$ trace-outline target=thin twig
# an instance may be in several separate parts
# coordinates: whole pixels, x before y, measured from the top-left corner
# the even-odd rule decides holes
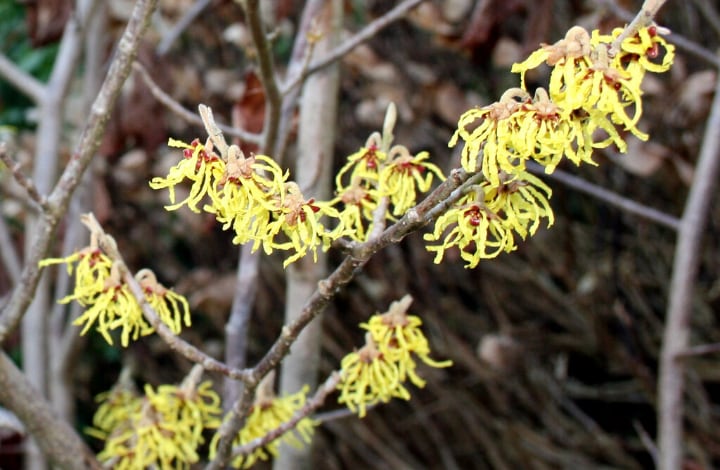
[[[720,79],[716,84],[715,95],[708,120],[694,178],[684,210],[677,241],[660,360],[658,387],[658,428],[659,470],[674,470],[682,467],[683,457],[683,426],[684,406],[683,397],[686,361],[680,360],[683,353],[687,350],[692,316],[693,291],[700,263],[702,238],[706,224],[710,202],[713,198],[720,166],[720,135],[717,131],[720,126]]]
[[[8,169],[19,186],[24,189],[30,201],[46,212],[49,210],[48,202],[46,197],[40,194],[37,188],[33,182],[25,176],[19,163],[14,161],[7,153],[5,144],[0,142],[0,159]]]
[[[684,358],[697,356],[718,353],[720,352],[720,343],[712,343],[690,347],[679,353],[678,352],[678,357],[682,357]]]
[[[138,73],[148,87],[155,98],[169,110],[191,124],[199,125],[203,126],[203,121],[199,115],[185,108],[159,87],[149,74],[144,66],[138,61],[133,64],[134,71]],[[261,140],[261,136],[244,130],[221,124],[216,125],[226,134],[230,136],[235,137],[249,143],[259,144]]]
[[[259,271],[259,253],[252,253],[252,244],[246,244],[241,248],[238,262],[236,284],[231,310],[225,329],[226,346],[225,351],[225,361],[228,366],[234,368],[246,368],[246,362],[249,324],[257,290]],[[243,384],[227,377],[224,384],[223,404],[228,407],[237,400],[240,395]]]
[[[347,418],[352,417],[358,417],[357,412],[352,411],[348,408],[339,408],[334,410],[325,412],[319,413],[313,416],[313,420],[322,424]],[[379,406],[378,404],[373,404],[366,406],[366,410],[369,411]]]
[[[658,451],[656,446],[651,437],[643,427],[641,423],[637,421],[633,421],[633,426],[638,434],[643,445],[651,456],[655,466],[657,466],[658,458]]]
[[[313,397],[307,400],[304,406],[295,413],[292,418],[285,422],[266,434],[247,443],[232,449],[232,459],[249,454],[255,450],[268,444],[295,428],[300,421],[308,416],[318,408],[323,405],[328,395],[335,391],[341,377],[338,372],[333,372],[328,378],[316,391]]]
[[[259,68],[259,74],[265,95],[265,115],[263,136],[261,151],[273,155],[277,142],[281,104],[281,95],[275,73],[272,51],[263,23],[260,8],[260,0],[243,0],[242,2],[251,36],[256,49]]]
[[[630,23],[630,24],[625,27],[622,32],[613,42],[610,48],[611,53],[619,51],[624,40],[636,34],[641,29],[651,24],[655,16],[666,0],[645,0],[640,10]]]
[[[5,221],[4,217],[0,216],[0,256],[6,269],[8,274],[14,285],[16,285],[19,281],[22,268],[19,254],[14,242],[10,234],[10,230]]]
[[[46,89],[44,84],[29,74],[25,72],[9,59],[4,54],[0,53],[0,75],[15,88],[31,99],[34,103],[38,104],[42,102],[44,98]]]
[[[210,4],[213,0],[197,0],[185,11],[183,16],[178,21],[164,36],[160,41],[156,48],[156,52],[158,56],[163,56],[168,52],[177,39],[193,22]]]
[[[564,185],[589,195],[627,212],[669,228],[678,232],[680,225],[680,219],[653,208],[644,205],[599,186],[589,182],[583,179],[561,170],[555,170],[553,173],[545,175],[544,169],[539,165],[530,162],[527,167],[532,173],[544,175],[549,178],[558,181]]]
[[[404,17],[408,12],[419,4],[424,0],[405,0],[399,4],[385,14],[365,26],[361,30],[319,59],[315,61],[311,65],[294,76],[288,78],[282,89],[282,94],[286,94],[295,87],[299,86],[306,77],[315,72],[340,59],[362,43],[377,35],[380,31],[394,22]]]

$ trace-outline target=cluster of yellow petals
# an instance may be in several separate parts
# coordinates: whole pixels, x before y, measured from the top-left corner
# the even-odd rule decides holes
[[[441,368],[451,366],[451,361],[435,361],[429,357],[430,350],[428,341],[420,329],[422,322],[418,317],[406,314],[413,298],[407,295],[400,300],[393,302],[386,313],[374,315],[367,323],[362,323],[360,327],[366,330],[366,344],[359,350],[345,356],[341,362],[342,378],[338,386],[340,394],[337,402],[346,404],[351,411],[356,412],[361,418],[366,415],[367,407],[380,403],[385,403],[394,398],[409,400],[410,395],[404,384],[408,379],[418,387],[423,387],[426,382],[415,373],[417,367],[416,358],[432,367]]]
[[[51,258],[43,260],[39,263],[40,267],[56,264],[67,264],[68,274],[76,273],[73,293],[59,300],[62,305],[75,300],[86,310],[72,322],[77,326],[82,326],[81,335],[86,334],[92,327],[101,334],[108,344],[113,345],[112,331],[120,330],[120,341],[123,347],[127,347],[130,341],[154,333],[154,329],[143,316],[142,308],[123,279],[119,267],[92,242],[91,245],[64,258]],[[183,324],[190,327],[191,321],[188,302],[184,297],[158,283],[152,270],[144,269],[137,273],[136,278],[144,290],[146,300],[156,311],[163,322],[176,334],[180,332]]]
[[[93,427],[87,430],[88,434],[105,441],[104,449],[98,455],[99,460],[117,469],[158,468],[162,470],[168,469],[188,468],[199,460],[198,448],[204,443],[203,430],[218,428],[222,411],[219,405],[221,399],[212,388],[211,382],[207,381],[195,386],[160,385],[155,391],[151,385],[145,385],[145,396],[140,396],[130,388],[120,386],[97,397],[101,404],[93,418]]]
[[[367,140],[365,145],[347,158],[347,163],[341,168],[336,177],[336,198],[329,202],[333,205],[341,207],[338,216],[349,237],[356,241],[365,241],[372,228],[376,211],[380,205],[381,198],[388,198],[388,206],[382,215],[384,219],[391,220],[402,215],[417,203],[418,194],[428,192],[435,176],[441,181],[445,179],[441,170],[429,160],[429,152],[421,152],[413,156],[405,146],[396,145],[384,152],[380,133],[373,133]]]
[[[462,259],[467,262],[466,267],[473,268],[483,259],[493,258],[504,252],[511,252],[517,247],[514,234],[523,239],[536,233],[543,218],[547,220],[549,227],[554,221],[554,215],[548,200],[551,194],[551,189],[536,177],[526,172],[511,174],[500,172],[501,183],[497,187],[487,181],[471,187],[470,191],[459,199],[453,207],[438,217],[435,223],[434,232],[424,235],[425,241],[442,243],[428,245],[427,250],[436,252],[435,263],[441,262],[447,249],[454,247],[459,248]]]
[[[342,226],[329,230],[319,221],[323,217],[338,217],[337,211],[328,203],[305,199],[297,184],[288,180],[289,173],[283,171],[272,158],[262,155],[245,155],[236,145],[230,145],[224,157],[215,153],[210,139],[204,146],[198,139],[189,144],[170,138],[169,146],[183,149],[183,159],[170,169],[167,177],[154,177],[149,184],[154,189],[168,189],[171,204],[166,206],[166,210],[176,210],[184,205],[196,212],[204,211],[213,214],[226,230],[231,229],[236,233],[232,243],[238,244],[253,243],[253,251],[262,248],[269,255],[274,249],[295,252],[285,260],[285,267],[310,252],[316,257],[318,247],[326,248],[335,240],[344,234]],[[187,182],[191,183],[189,195],[182,201],[176,203],[175,186]],[[206,201],[200,208],[201,201]]]
[[[401,216],[416,204],[418,193],[425,193],[429,191],[433,181],[433,177],[437,177],[441,181],[445,179],[440,169],[432,163],[428,162],[429,152],[421,152],[414,156],[410,154],[406,147],[397,145],[390,149],[387,162],[380,171],[378,183],[378,191],[381,196],[388,196],[391,207],[391,213],[395,216]]]
[[[584,137],[591,140],[590,148],[604,148],[614,143],[622,153],[627,150],[626,144],[621,135],[621,131],[628,131],[644,141],[649,137],[636,127],[642,113],[642,91],[640,87],[646,72],[663,72],[668,70],[674,58],[674,46],[670,45],[659,35],[657,26],[641,28],[635,35],[622,40],[618,51],[612,51],[612,44],[623,32],[623,28],[616,28],[608,36],[595,30],[590,33],[577,25],[568,31],[565,38],[552,45],[545,45],[530,55],[526,61],[514,65],[512,70],[521,74],[521,87],[525,88],[525,73],[545,62],[552,67],[548,89],[550,98],[562,111],[563,116],[580,121],[587,130]],[[605,137],[593,142],[593,132],[598,129],[604,131]]]
[[[546,217],[552,225],[553,215],[548,203],[550,189],[526,172],[526,162],[533,161],[544,167],[546,173],[552,173],[564,157],[578,165],[583,162],[593,164],[593,150],[615,144],[622,153],[628,149],[622,134],[627,131],[644,140],[649,137],[636,126],[642,114],[642,92],[640,86],[646,71],[661,72],[668,70],[674,58],[674,48],[659,35],[656,26],[641,28],[636,34],[621,41],[617,52],[611,49],[624,30],[619,28],[605,35],[576,26],[570,29],[563,39],[551,45],[543,45],[524,61],[513,66],[512,71],[520,73],[521,87],[507,90],[498,102],[481,108],[468,110],[460,117],[457,130],[449,142],[450,147],[463,142],[461,164],[466,171],[482,173],[485,183],[459,199],[452,209],[437,219],[434,232],[425,237],[430,241],[443,240],[442,244],[428,246],[429,250],[437,252],[435,262],[440,262],[447,247],[460,247],[462,258],[472,267],[483,258],[491,258],[516,248],[513,232],[523,238],[537,230],[540,218]],[[532,97],[527,91],[524,74],[544,63],[552,67],[548,89],[538,88]]]
[[[244,426],[234,440],[233,446],[242,446],[264,436],[292,418],[305,404],[308,386],[296,393],[279,398],[262,386],[258,388],[258,393]],[[265,461],[278,454],[280,443],[284,442],[296,448],[300,448],[311,442],[316,424],[311,418],[305,417],[300,420],[292,431],[284,433],[282,437],[271,441],[265,445],[255,449],[247,455],[239,455],[232,460],[231,465],[237,468],[249,468],[259,461]],[[210,460],[214,459],[220,434],[216,434],[210,445]]]

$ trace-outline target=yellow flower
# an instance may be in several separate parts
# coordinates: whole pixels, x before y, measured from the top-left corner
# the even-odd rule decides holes
[[[319,221],[321,217],[326,216],[338,218],[339,214],[328,202],[316,202],[313,198],[306,200],[296,182],[287,182],[284,199],[276,198],[273,219],[265,228],[265,234],[261,236],[264,250],[269,255],[274,249],[287,250],[292,250],[296,252],[284,261],[284,267],[311,252],[316,261],[318,245],[327,250],[332,242],[344,234],[344,228],[341,226],[329,232]],[[289,241],[277,241],[276,237],[282,233],[287,237]]]
[[[352,239],[359,242],[363,242],[367,239],[367,234],[372,231],[373,213],[377,209],[379,197],[376,190],[368,187],[357,180],[353,184],[343,189],[329,204],[333,206],[342,204],[342,210],[338,211],[339,226],[342,226],[347,235]]]
[[[131,334],[133,340],[137,340],[140,336],[150,335],[154,330],[144,318],[140,307],[127,285],[123,283],[117,265],[114,263],[111,275],[105,279],[104,289],[89,303],[86,311],[72,322],[76,326],[85,325],[79,334],[83,335],[97,323],[95,329],[101,334],[108,344],[112,345],[113,341],[110,332],[121,327],[121,343],[124,348],[128,346]]]
[[[262,155],[245,156],[235,145],[229,147],[228,160],[224,174],[210,194],[211,204],[204,206],[205,211],[215,214],[218,221],[223,224],[223,229],[233,228],[236,234],[233,243],[243,244],[249,241],[259,242],[264,227],[269,223],[270,213],[274,208],[273,201],[277,198],[283,198],[288,172],[283,173],[280,167],[269,157]]]
[[[405,381],[407,376],[417,387],[423,387],[426,382],[415,373],[416,365],[414,358],[415,355],[426,364],[432,367],[441,368],[452,366],[452,361],[435,361],[429,357],[430,351],[428,340],[420,329],[422,322],[420,318],[412,315],[408,315],[407,311],[412,301],[412,296],[406,295],[400,300],[392,303],[386,313],[373,315],[367,323],[361,323],[361,327],[369,331],[379,350],[385,356],[387,361],[396,363],[398,369],[400,382]]]
[[[381,196],[388,196],[393,207],[392,214],[399,217],[416,204],[417,192],[426,193],[431,187],[433,175],[437,176],[442,182],[445,178],[440,169],[435,165],[426,161],[429,157],[428,152],[421,152],[415,156],[411,155],[405,146],[394,146],[389,152],[387,161],[380,172],[378,187]]]
[[[41,261],[38,266],[43,267],[53,264],[66,263],[69,274],[75,269],[75,283],[73,293],[59,300],[60,304],[75,300],[87,309],[73,321],[73,325],[82,326],[81,335],[86,334],[93,326],[111,346],[113,342],[111,332],[120,328],[121,345],[126,347],[131,339],[136,340],[141,336],[152,334],[155,330],[145,319],[140,306],[124,282],[118,265],[97,248],[97,243],[93,238],[91,245],[65,258],[52,258]],[[189,327],[191,321],[188,302],[184,297],[166,288],[158,283],[153,272],[146,269],[137,272],[136,278],[145,292],[146,300],[156,311],[163,322],[176,334],[181,331],[182,323]]]
[[[262,386],[258,388],[258,394],[243,427],[233,442],[233,446],[241,446],[264,436],[292,418],[305,404],[308,390],[307,386],[297,393],[278,398],[273,394],[272,389]],[[235,458],[231,464],[237,468],[249,468],[259,460],[266,461],[272,456],[277,455],[281,441],[298,448],[311,442],[316,424],[311,418],[305,417],[299,421],[293,431],[284,433],[282,438],[275,439],[264,446],[256,449],[248,455],[241,455]],[[219,434],[216,434],[210,444],[210,460],[214,458],[219,440]]]
[[[80,335],[86,334],[93,326],[111,346],[113,342],[110,332],[122,327],[121,340],[122,346],[128,346],[131,334],[134,340],[140,336],[152,333],[153,329],[145,320],[139,305],[123,281],[118,265],[114,263],[97,248],[93,248],[94,242],[90,246],[65,258],[53,258],[44,260],[39,263],[40,267],[61,263],[67,263],[69,273],[73,270],[72,263],[77,262],[74,292],[57,302],[68,303],[74,299],[87,309],[72,323],[78,326],[83,325]]]
[[[582,63],[587,63],[591,48],[590,36],[584,28],[574,25],[566,34],[565,38],[552,45],[542,44],[540,48],[532,53],[525,61],[513,65],[512,72],[521,74],[521,88],[526,90],[525,73],[529,70],[536,68],[544,62],[553,67],[551,78],[551,84],[556,75],[555,81],[559,82],[562,76],[573,77],[577,69],[583,67]],[[554,90],[551,85],[551,95]]]
[[[341,168],[336,177],[336,188],[339,193],[345,187],[342,183],[343,177],[350,170],[350,182],[359,180],[370,181],[378,181],[380,168],[387,158],[386,154],[380,150],[380,144],[381,138],[379,134],[373,133],[368,139],[364,147],[360,148],[357,152],[347,157],[348,162]]]
[[[383,354],[374,340],[371,333],[366,334],[366,344],[359,350],[345,356],[341,362],[342,377],[337,389],[341,390],[337,403],[345,403],[350,410],[357,413],[361,418],[365,416],[367,407],[381,402],[386,403],[393,397],[409,400],[410,394],[403,385],[397,363]]]
[[[640,29],[635,35],[624,39],[620,47],[621,51],[614,59],[618,67],[630,67],[637,64],[647,71],[658,73],[668,71],[674,59],[674,46],[666,41],[659,33],[657,26],[648,26]],[[592,42],[603,43],[611,43],[623,32],[623,28],[615,28],[609,36],[604,36],[593,32]],[[655,62],[659,57],[663,57],[660,63]]]
[[[171,205],[165,206],[168,211],[175,210],[184,205],[196,213],[201,212],[197,205],[208,193],[213,191],[215,186],[225,172],[225,162],[216,155],[211,149],[207,149],[196,138],[190,145],[176,139],[169,139],[168,145],[172,147],[183,148],[183,159],[170,169],[168,176],[164,178],[158,177],[153,178],[149,184],[152,189],[168,188]],[[192,181],[190,193],[184,200],[176,203],[175,186],[182,183],[186,179]]]
[[[138,395],[136,390],[132,387],[122,385],[113,387],[110,391],[99,394],[96,399],[100,404],[92,419],[93,427],[85,429],[85,433],[101,440],[107,440],[111,433],[119,434],[131,429],[131,416],[138,411],[142,404],[142,400]]]
[[[550,99],[545,89],[537,88],[533,102],[523,104],[518,112],[518,119],[520,127],[517,138],[514,142],[519,154],[526,158],[531,158],[546,168],[545,172],[550,174],[565,156],[577,165],[584,162],[596,165],[592,158],[592,134],[585,130],[586,126],[583,120],[567,113],[559,106]]]
[[[460,117],[457,130],[452,137],[448,145],[453,148],[461,138],[465,143],[461,155],[461,165],[467,172],[475,172],[479,169],[485,177],[493,184],[499,184],[498,175],[499,171],[513,172],[517,166],[524,166],[524,156],[518,153],[517,141],[520,137],[521,125],[518,121],[518,113],[522,104],[530,102],[531,98],[527,92],[518,88],[514,88],[505,92],[499,102],[477,109],[468,110]],[[478,166],[478,156],[482,153],[482,164]],[[477,126],[471,130],[467,129],[471,125]],[[476,120],[481,120],[480,124],[476,125]]]
[[[640,131],[636,126],[642,113],[641,91],[640,86],[643,74],[640,68],[619,69],[614,67],[607,56],[607,50],[600,46],[598,56],[587,71],[581,72],[582,77],[577,77],[576,83],[570,84],[565,83],[566,90],[563,98],[555,98],[562,103],[571,103],[567,106],[572,109],[582,109],[591,114],[590,119],[592,121],[594,112],[598,112],[602,115],[607,115],[614,124],[622,124],[637,137],[647,141],[648,135]],[[628,115],[626,108],[635,108],[632,117]]]
[[[63,263],[67,265],[67,271],[70,276],[75,270],[75,284],[73,293],[59,300],[59,303],[68,303],[74,299],[83,306],[92,303],[96,296],[102,292],[105,288],[105,282],[110,276],[112,261],[96,247],[96,243],[91,243],[91,245],[64,258],[50,258],[40,261],[39,267],[45,267],[50,265]],[[73,268],[74,263],[78,264]]]
[[[105,441],[105,446],[98,459],[112,464],[113,468],[130,469],[155,467],[163,469],[189,468],[190,464],[199,461],[198,448],[204,441],[202,434],[204,429],[218,428],[220,422],[219,417],[221,413],[219,396],[212,390],[210,381],[196,386],[189,382],[180,387],[172,385],[160,385],[156,391],[149,385],[145,385],[145,397],[137,397],[125,391],[111,392],[96,414],[93,422],[95,429],[89,430],[90,434]]]
[[[150,269],[142,269],[136,273],[135,278],[143,289],[147,301],[154,309],[160,318],[175,334],[179,334],[182,329],[183,322],[187,326],[191,326],[191,319],[188,302],[186,298],[165,287],[157,281],[155,274]]]
[[[511,227],[497,214],[488,208],[484,202],[484,193],[482,189],[478,188],[459,199],[456,204],[437,219],[433,233],[424,234],[424,239],[431,242],[443,240],[440,245],[427,245],[428,251],[436,252],[434,263],[440,263],[446,250],[453,247],[459,247],[461,258],[468,263],[465,267],[474,268],[481,259],[488,259],[496,257],[503,251],[508,252],[513,251],[516,247]]]
[[[513,175],[501,174],[501,185],[495,188],[488,183],[481,184],[485,199],[485,206],[491,211],[501,216],[505,224],[510,227],[524,239],[528,234],[534,235],[538,228],[542,218],[548,218],[548,227],[554,223],[554,215],[548,200],[551,195],[551,189],[535,176],[526,172],[520,172]]]
[[[422,322],[418,317],[406,314],[412,299],[408,294],[399,301],[392,303],[386,313],[373,315],[367,323],[361,323],[360,327],[367,330],[365,346],[359,350],[345,356],[341,363],[342,376],[337,388],[340,390],[339,403],[345,403],[351,411],[357,412],[360,418],[366,416],[367,407],[381,402],[385,403],[394,398],[410,399],[410,394],[403,383],[409,378],[412,383],[421,388],[426,382],[415,373],[416,365],[415,356],[431,367],[442,368],[452,365],[451,361],[435,361],[429,357],[430,352],[429,343],[420,329]]]
[[[509,252],[516,248],[513,231],[523,238],[536,232],[542,218],[548,219],[548,227],[554,222],[554,215],[548,201],[551,194],[550,188],[537,178],[526,172],[511,174],[501,172],[499,176],[500,183],[497,187],[488,182],[474,186],[472,190],[457,201],[454,207],[436,219],[434,233],[424,235],[424,239],[431,242],[443,240],[442,245],[428,245],[427,250],[436,252],[435,263],[440,263],[446,249],[458,246],[462,258],[469,263],[466,267],[475,267],[481,259],[494,258],[504,251]]]
[[[513,65],[512,71],[521,73],[521,87],[525,88],[524,73],[544,62],[553,67],[548,88],[550,99],[563,110],[564,118],[570,122],[575,121],[584,128],[584,132],[574,131],[578,150],[585,149],[580,155],[567,154],[574,162],[591,161],[588,147],[602,148],[614,143],[622,153],[628,148],[615,126],[620,125],[644,141],[649,137],[636,126],[642,114],[641,84],[645,71],[661,72],[670,68],[674,55],[674,48],[658,35],[656,27],[644,28],[622,42],[619,53],[610,56],[611,43],[621,34],[622,29],[616,29],[609,35],[602,35],[596,30],[590,34],[581,27],[575,26],[569,30],[565,38],[552,45],[543,45],[523,62]],[[598,141],[593,141],[593,132],[599,129],[607,134]],[[662,54],[662,60],[659,64],[653,61]]]

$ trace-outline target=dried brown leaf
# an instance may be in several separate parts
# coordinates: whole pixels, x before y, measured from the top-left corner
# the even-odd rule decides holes
[[[259,78],[255,72],[249,71],[245,77],[245,86],[243,94],[235,103],[233,107],[233,124],[249,132],[260,133],[263,127],[265,108],[265,98],[263,88]],[[240,147],[245,152],[252,152],[257,151],[257,145],[245,143],[241,143]]]
[[[628,150],[627,154],[621,155],[611,160],[620,166],[630,173],[640,176],[646,177],[651,175],[659,169],[664,161],[669,157],[671,153],[670,149],[660,144],[653,142],[644,142],[637,139],[629,139],[628,144]]]
[[[27,19],[28,31],[32,45],[37,47],[58,41],[62,35],[73,5],[72,0],[36,0],[27,4]]]
[[[470,107],[465,94],[458,86],[451,82],[444,82],[435,88],[434,98],[433,103],[434,107],[434,111],[447,125],[455,126],[461,114]]]

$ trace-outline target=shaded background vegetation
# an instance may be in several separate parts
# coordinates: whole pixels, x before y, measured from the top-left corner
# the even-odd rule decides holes
[[[378,254],[324,316],[323,369],[330,373],[348,351],[363,344],[357,324],[408,292],[415,298],[411,312],[422,317],[436,357],[453,359],[452,369],[422,369],[428,386],[412,390],[413,399],[376,407],[365,419],[330,419],[319,428],[315,445],[316,468],[533,468],[650,468],[652,461],[644,435],[655,436],[656,371],[675,239],[674,232],[547,179],[553,190],[556,225],[521,245],[518,250],[467,271],[457,255],[449,252],[443,265],[434,265],[418,234]],[[519,80],[508,69],[541,42],[556,42],[573,23],[605,30],[625,24],[618,7],[635,12],[640,2],[439,0],[427,3],[344,58],[335,166],[362,145],[371,131],[379,130],[387,103],[395,101],[400,111],[395,140],[414,151],[427,150],[445,171],[458,164],[457,153],[446,146],[462,110],[492,102]],[[161,106],[136,74],[128,84],[102,146],[102,162],[94,172],[95,214],[118,242],[131,268],[150,267],[165,282],[190,298],[195,325],[183,336],[212,353],[221,352],[224,322],[232,300],[237,250],[211,216],[162,210],[167,194],[149,190],[148,179],[164,173],[179,156],[164,145],[169,136],[189,141],[204,134]],[[641,127],[652,135],[649,144],[631,140],[628,156],[617,155],[613,149],[597,152],[598,167],[560,167],[593,183],[671,215],[681,214],[716,76],[710,64],[680,48],[675,67],[665,76],[645,79],[646,106]],[[189,109],[206,102],[225,123],[236,112],[251,129],[262,116],[262,97],[252,75],[253,57],[239,8],[231,2],[215,2],[187,28],[164,56],[154,51],[167,28],[182,16],[192,1],[165,0],[139,59],[162,88]],[[75,369],[78,427],[88,424],[95,407],[93,396],[111,387],[124,361],[139,362],[138,381],[156,384],[179,381],[191,365],[171,353],[158,338],[148,337],[123,350],[108,347],[95,335],[89,335]],[[688,384],[687,430],[692,458],[687,468],[711,468],[720,463],[718,392],[720,368],[714,356],[692,358]],[[720,209],[715,202],[708,228],[695,304],[692,344],[720,342],[716,310],[720,307],[719,258]],[[0,1],[0,47],[40,79],[53,56],[53,40],[27,28],[29,6]],[[261,356],[277,335],[283,319],[284,277],[281,257],[273,255],[262,260],[260,285],[250,331],[250,363]],[[717,49],[719,30],[712,1],[668,2],[658,22],[711,52]],[[32,111],[12,88],[0,82],[0,121],[15,142],[16,159],[28,163],[33,142]],[[279,0],[274,18],[278,64],[287,58],[302,1]],[[346,28],[352,32],[390,8],[391,1],[347,1]],[[20,241],[25,211],[9,197],[2,200],[3,213]],[[118,1],[110,15],[121,26],[127,1]],[[12,447],[0,446],[0,463],[10,456]],[[55,8],[64,2],[37,2],[40,8]],[[533,87],[545,82],[546,76],[530,76]],[[76,129],[67,129],[69,149]],[[0,289],[10,288],[0,273]],[[323,411],[338,408],[329,402]]]

